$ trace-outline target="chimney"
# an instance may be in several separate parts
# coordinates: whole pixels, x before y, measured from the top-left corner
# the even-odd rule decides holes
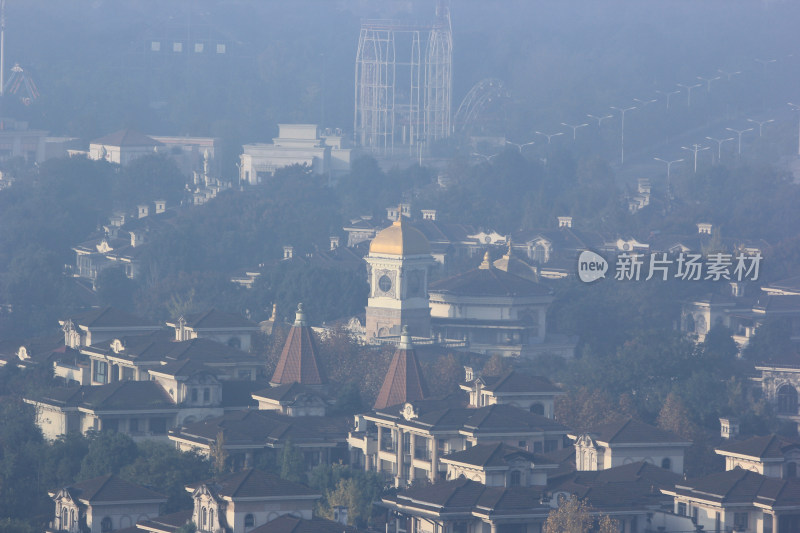
[[[387,219],[393,222],[399,220],[400,214],[400,210],[396,207],[389,207],[391,208],[387,208]]]
[[[289,259],[293,258],[293,246],[289,245],[283,247],[283,259]]]
[[[155,214],[165,213],[166,200],[157,200],[153,203],[155,203]]]
[[[561,228],[571,228],[572,226],[572,217],[570,216],[560,216],[556,218],[558,219],[558,227]]]
[[[344,506],[334,506],[334,521],[335,521],[344,526],[348,526],[348,508]]]
[[[130,231],[130,241],[131,247],[135,248],[143,243],[144,239],[143,234],[137,231]]]
[[[331,236],[330,239],[330,249],[331,251],[337,249],[339,246],[340,240],[338,236]]]
[[[727,417],[725,418],[720,418],[721,432],[721,437],[724,439],[729,440],[737,438],[739,434],[739,422],[737,418],[731,417]]]
[[[710,223],[698,223],[697,226],[699,235],[700,234],[706,234],[710,235],[712,233],[713,225]]]
[[[465,374],[465,381],[468,382],[472,381],[474,378],[474,372],[472,367],[468,366],[464,366]]]
[[[743,282],[734,281],[730,283],[731,289],[731,295],[736,298],[743,297],[745,292],[745,286]]]
[[[138,218],[143,218],[148,216],[149,212],[149,207],[146,205],[139,205],[137,206],[138,210]]]
[[[432,209],[428,209],[430,210],[421,210],[423,220],[427,220],[436,221],[437,219],[437,211]]]

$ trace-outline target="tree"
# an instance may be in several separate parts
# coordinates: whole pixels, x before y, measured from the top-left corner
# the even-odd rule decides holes
[[[280,473],[281,478],[298,483],[303,482],[306,477],[306,464],[301,451],[295,447],[291,439],[287,439],[284,444],[281,454],[280,463],[281,468]]]
[[[227,462],[228,458],[228,453],[225,447],[224,433],[221,429],[217,434],[211,450],[211,459],[214,472],[219,475],[228,471],[228,466]]]
[[[573,495],[570,499],[562,503],[555,509],[550,512],[545,523],[544,532],[549,533],[587,533],[591,532],[602,533],[617,533],[619,529],[619,524],[606,515],[593,514],[593,509],[586,503]]]
[[[77,478],[84,480],[108,474],[119,474],[122,468],[136,460],[138,453],[138,449],[135,442],[126,434],[115,432],[100,432],[92,431],[87,436],[89,440],[88,452],[81,462],[81,468]]]

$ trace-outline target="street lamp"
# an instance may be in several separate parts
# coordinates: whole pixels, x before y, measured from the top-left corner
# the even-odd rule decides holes
[[[798,140],[798,155],[800,155],[800,114],[798,114],[799,119]],[[799,105],[789,102],[788,105],[795,111],[800,111],[800,105]]]
[[[769,123],[774,122],[774,119],[770,119],[762,121],[759,121],[754,119],[748,118],[747,121],[750,122],[754,123],[759,125],[759,137],[763,136],[762,135],[762,131],[763,125]]]
[[[714,141],[718,143],[718,155],[717,162],[721,161],[721,145],[725,142],[734,140],[734,138],[718,139],[707,136],[706,135],[706,139]]]
[[[702,84],[690,85],[692,86],[681,84],[677,84],[679,87],[687,89],[687,106],[690,107],[691,105],[691,90],[698,87],[702,86]]]
[[[669,110],[670,106],[670,99],[671,95],[678,94],[680,93],[680,90],[663,92],[665,91],[656,90],[656,93],[661,94],[666,96],[666,109]]]
[[[736,133],[738,136],[738,155],[741,155],[741,144],[742,134],[753,130],[753,128],[750,128],[742,130],[738,130],[731,128],[726,128],[726,130]]]
[[[707,86],[707,92],[711,93],[710,92],[711,88],[711,82],[714,81],[721,79],[721,78],[722,77],[718,76],[711,78],[706,78],[699,76],[695,77],[700,81],[706,82]]]
[[[767,60],[756,58],[755,61],[761,64],[763,67],[764,72],[766,73],[767,65],[771,63],[774,63],[778,60],[774,59],[767,59]]]
[[[523,148],[526,146],[535,144],[535,141],[532,141],[520,144],[505,140],[505,144],[507,145],[511,145],[517,147],[519,152],[521,153]]]
[[[694,174],[697,170],[697,158],[698,152],[710,149],[710,147],[704,147],[696,143],[689,147],[682,147],[682,149],[694,152]]]
[[[469,155],[479,157],[483,159],[483,161],[488,162],[495,157],[496,157],[500,154],[494,154],[490,156],[475,152],[473,152]]]
[[[548,145],[550,144],[551,140],[552,137],[559,136],[564,134],[563,132],[559,132],[550,134],[548,134],[538,131],[534,133],[539,134],[545,136],[548,140]]]
[[[731,81],[732,77],[732,76],[736,75],[741,74],[741,71],[737,71],[729,72],[719,69],[716,71],[727,77],[727,81]]]
[[[628,111],[637,109],[637,107],[633,106],[626,108],[618,108],[612,106],[611,109],[621,112],[621,165],[624,165],[624,133],[625,113]]]
[[[633,98],[633,100],[643,108],[651,103],[657,102],[657,100],[656,99],[644,100]]]
[[[654,159],[661,162],[666,164],[667,166],[667,177],[668,187],[670,183],[670,175],[671,165],[675,163],[684,161],[684,159],[680,159],[669,161],[656,157],[654,157]]]
[[[561,125],[569,127],[573,129],[573,141],[577,140],[576,139],[576,132],[578,128],[588,126],[588,124],[587,123],[583,123],[578,125],[573,125],[565,123],[562,122]]]
[[[598,127],[600,127],[603,120],[605,120],[609,118],[613,118],[613,115],[608,115],[600,117],[601,116],[596,116],[591,114],[587,114],[587,117],[591,118],[598,121]]]

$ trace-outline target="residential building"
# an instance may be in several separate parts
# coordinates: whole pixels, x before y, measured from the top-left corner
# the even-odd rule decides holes
[[[316,124],[278,124],[279,135],[273,139],[272,144],[248,144],[243,146],[243,152],[240,156],[240,182],[254,185],[262,182],[265,177],[273,174],[277,169],[297,164],[306,166],[316,175],[334,176],[348,172],[350,168],[350,149],[344,147],[342,134],[326,130],[321,132]]]
[[[200,338],[212,340],[249,353],[253,345],[253,336],[261,332],[258,324],[237,314],[223,312],[213,308],[203,312],[181,316],[176,321],[168,321],[166,325],[175,329],[175,341],[183,341]]]
[[[671,432],[629,418],[625,420],[604,424],[585,432],[573,432],[568,437],[575,442],[576,466],[578,471],[597,471],[642,461],[682,475],[684,467],[684,455],[691,442]]]
[[[132,527],[139,521],[147,520],[159,516],[160,507],[168,501],[165,495],[134,483],[129,482],[111,474],[68,485],[48,494],[55,503],[55,516],[46,529],[48,533],[62,532],[75,533],[103,533]]]
[[[762,533],[792,533],[800,530],[800,480],[774,478],[739,468],[713,474],[698,479],[678,481],[672,489],[661,489],[661,493],[674,497],[673,515],[690,517],[697,526],[705,531],[728,531]]]
[[[725,470],[740,468],[761,474],[768,477],[783,479],[794,479],[798,477],[798,464],[800,464],[800,440],[775,434],[763,436],[756,436],[741,440],[728,440],[714,449],[717,454],[725,457],[726,465]]]
[[[110,306],[85,312],[60,320],[59,323],[64,333],[63,338],[65,345],[76,349],[98,343],[106,342],[121,337],[154,333],[159,331],[164,327],[154,321],[149,320]]]
[[[443,456],[440,460],[447,468],[446,479],[450,480],[464,477],[490,487],[529,487],[533,486],[543,488],[547,485],[548,473],[556,470],[558,466],[545,456],[536,454],[502,443],[477,445],[462,451],[456,452]]]
[[[134,159],[155,153],[164,146],[162,143],[133,129],[126,128],[94,140],[90,142],[88,156],[91,160],[104,160],[124,166],[128,165]]]
[[[460,384],[460,389],[469,393],[469,406],[475,408],[498,404],[505,404],[518,407],[554,420],[555,399],[565,394],[563,390],[544,377],[523,374],[514,370],[510,370],[499,376],[487,376],[475,374],[471,367],[465,367],[466,372],[465,381]]]
[[[763,398],[774,407],[778,418],[800,425],[800,412],[798,408],[798,391],[800,391],[800,355],[792,354],[776,358],[772,361],[757,363],[755,369],[761,372],[760,382]]]

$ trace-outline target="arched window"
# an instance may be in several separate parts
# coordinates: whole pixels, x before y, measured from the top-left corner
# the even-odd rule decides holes
[[[61,515],[61,529],[68,529],[68,512],[67,508],[62,508]]]
[[[101,532],[104,533],[112,531],[113,528],[112,523],[112,519],[107,516],[102,519],[101,524]]]
[[[797,464],[794,462],[790,462],[786,464],[786,473],[785,478],[789,478],[789,479],[798,477],[797,476]]]
[[[209,529],[212,530],[215,528],[214,523],[214,510],[213,508],[209,508]]]
[[[670,470],[671,468],[671,459],[669,458],[663,458],[661,462],[661,466],[663,469]]]
[[[797,414],[798,401],[796,389],[792,385],[785,384],[779,388],[777,393],[778,407],[778,412],[782,414]]]
[[[233,347],[231,348],[241,349],[241,342],[240,338],[236,337],[232,337],[227,341],[228,346]]]
[[[521,484],[521,475],[520,471],[514,471],[510,472],[510,480],[509,485],[512,487],[519,487]]]
[[[544,405],[540,403],[535,403],[530,406],[530,412],[536,414],[540,415],[544,415]]]
[[[201,518],[201,526],[203,530],[207,530],[207,510],[204,506],[202,509]]]
[[[547,251],[546,246],[540,243],[534,246],[533,257],[533,261],[541,264],[547,262]]]
[[[254,525],[254,515],[252,514],[246,514],[244,520],[244,526],[247,527],[253,527]]]

